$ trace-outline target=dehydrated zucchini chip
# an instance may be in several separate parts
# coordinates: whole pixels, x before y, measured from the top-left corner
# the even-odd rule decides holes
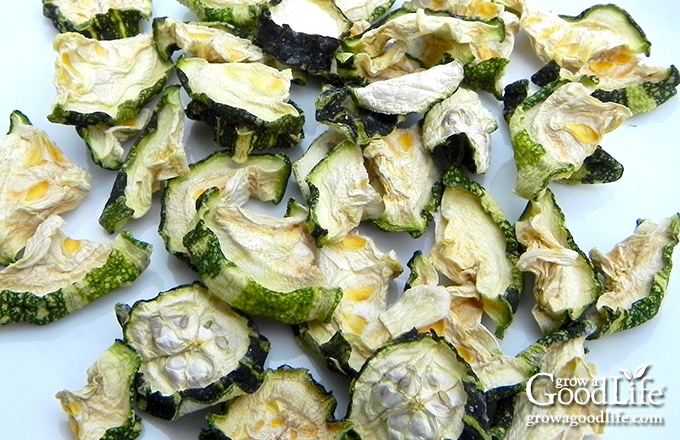
[[[142,420],[135,414],[134,403],[134,379],[141,362],[138,353],[117,339],[87,370],[87,383],[83,389],[73,392],[65,390],[57,393],[56,397],[60,402],[64,411],[68,415],[71,429],[78,440],[134,440],[142,433]]]
[[[591,250],[590,255],[597,270],[604,278],[604,291],[598,299],[596,306],[600,315],[600,323],[599,334],[612,333],[635,327],[654,317],[660,308],[669,280],[672,267],[672,253],[680,238],[680,214],[676,214],[656,224],[650,220],[639,220],[632,235],[618,244],[606,254],[596,249]]]
[[[163,56],[170,58],[175,50],[179,50],[188,55],[202,58],[210,62],[263,62],[266,54],[250,40],[239,35],[237,30],[224,23],[216,22],[185,22],[169,17],[158,17],[153,19],[153,33],[157,48]]]
[[[93,161],[104,169],[118,170],[123,164],[125,157],[125,150],[124,143],[139,135],[150,120],[153,112],[147,108],[143,108],[136,116],[128,120],[122,121],[117,125],[112,125],[102,124],[83,126],[77,126],[76,131],[85,142],[91,154]]]
[[[521,270],[535,274],[533,293],[536,300],[532,313],[541,330],[546,334],[553,332],[569,321],[574,321],[581,317],[595,302],[602,291],[602,285],[597,276],[593,264],[577,245],[565,224],[565,217],[558,205],[551,190],[546,190],[539,198],[529,202],[515,225],[517,239],[525,248],[519,259],[517,265]]]
[[[361,107],[352,96],[349,87],[337,87],[330,85],[324,85],[321,92],[315,102],[315,116],[317,121],[344,133],[347,138],[362,146],[366,144],[371,140],[385,136],[392,132],[403,119],[404,115],[394,114],[386,114],[374,111]]]
[[[499,42],[505,39],[505,31],[503,22],[497,18],[489,20],[451,15],[444,11],[436,11],[405,6],[390,13],[387,17],[357,37],[346,39],[337,57],[342,60],[339,73],[342,77],[357,78],[371,82],[400,76],[406,73],[427,69],[440,64],[456,60],[462,64],[471,66],[493,58],[487,58],[484,49],[491,42]],[[492,77],[491,82],[495,84],[497,77]],[[489,69],[487,73],[498,74]]]
[[[426,334],[409,334],[395,342],[382,347],[365,364],[351,385],[350,405],[348,417],[357,436],[362,439],[420,438],[455,439],[459,438],[489,439],[489,422],[486,403],[477,381],[468,364],[461,358],[453,347],[442,338]]]
[[[233,26],[243,32],[246,37],[250,38],[256,36],[258,29],[258,20],[263,11],[269,7],[269,0],[177,0],[183,5],[196,14],[202,21],[211,22],[220,22]]]
[[[311,232],[319,247],[341,241],[364,220],[380,213],[383,205],[381,195],[371,184],[369,174],[365,166],[361,147],[349,140],[345,140],[328,152],[324,158],[317,163],[305,178],[309,192],[309,220]]]
[[[153,194],[161,189],[163,182],[172,178],[185,175],[189,172],[184,145],[185,114],[180,97],[180,85],[173,85],[166,88],[149,122],[140,137],[130,150],[116,178],[110,195],[99,218],[99,223],[110,233],[120,229],[131,219],[138,219],[148,212],[151,206]]]
[[[425,113],[437,102],[452,95],[458,88],[463,78],[463,65],[455,60],[448,63],[437,65],[423,71],[419,71],[380,81],[376,81],[362,87],[353,87],[349,89],[351,95],[357,102],[360,107],[376,112],[386,114],[407,115],[413,113]]]
[[[212,187],[219,188],[222,197],[232,203],[243,205],[250,197],[279,204],[284,195],[291,172],[291,162],[285,154],[273,154],[251,155],[245,162],[237,163],[226,152],[215,152],[199,162],[190,164],[188,174],[168,180],[163,191],[159,232],[164,241],[167,250],[182,260],[189,262],[189,257],[183,243],[184,236],[190,230],[196,211],[196,201],[203,192]]]
[[[395,2],[394,0],[336,0],[335,2],[338,7],[349,20],[355,25],[359,24],[361,26],[368,24],[369,25],[388,12]]]
[[[99,244],[90,241],[67,238],[59,229],[65,222],[56,215],[52,215],[43,222],[28,242],[21,258],[0,271],[0,325],[16,322],[25,322],[41,325],[55,321],[120,287],[129,285],[148,267],[152,249],[149,244],[136,240],[127,230],[108,242]]]
[[[550,335],[531,346],[525,354],[535,358],[538,376],[533,376],[527,383],[526,392],[518,393],[514,399],[514,407],[512,411],[512,421],[505,430],[504,439],[541,439],[566,437],[579,440],[596,437],[604,432],[604,425],[598,422],[597,416],[606,408],[593,402],[597,399],[590,399],[584,404],[548,404],[550,395],[560,391],[555,381],[549,377],[566,381],[572,378],[578,379],[578,387],[573,385],[568,388],[573,392],[577,389],[586,388],[591,394],[594,390],[596,366],[585,359],[584,343],[586,336],[581,334],[583,329],[576,325],[576,329],[569,329]],[[584,417],[588,422],[574,425],[559,423],[534,423],[544,417],[552,417],[556,419],[570,419]],[[530,401],[529,396],[535,401]]]
[[[428,257],[436,269],[450,280],[453,286],[472,289],[478,293],[485,312],[496,324],[496,334],[500,337],[512,321],[523,285],[522,276],[516,265],[519,254],[519,248],[513,227],[498,204],[483,187],[464,175],[460,169],[453,167],[444,175],[443,180],[445,186],[439,209],[435,214],[435,241],[430,250]]]
[[[315,320],[295,327],[296,339],[305,347],[325,361],[329,368],[351,377],[355,375],[369,356],[384,343],[391,340],[390,334],[378,323],[378,317],[387,307],[389,285],[403,271],[394,251],[382,252],[371,238],[354,231],[338,243],[329,244],[320,249],[318,258],[320,270],[325,274],[328,284],[340,287],[343,291],[343,295],[330,320],[326,322]]]
[[[274,148],[289,148],[298,143],[303,137],[304,113],[290,99],[290,91],[292,74],[289,69],[281,71],[261,63],[226,63],[212,64],[200,58],[181,57],[176,64],[179,79],[192,100],[187,109],[187,116],[192,119],[205,121],[213,130],[215,143],[231,152],[236,161],[242,161],[254,150],[266,150]]]
[[[76,207],[89,192],[91,176],[88,172],[70,161],[63,153],[48,137],[46,133],[31,124],[28,118],[19,111],[13,111],[10,116],[10,128],[7,135],[0,137],[0,264],[4,265],[15,261],[18,254],[43,220],[51,214],[60,214],[71,210]]]
[[[613,4],[600,4],[591,7],[574,17],[558,15],[535,5],[528,6],[522,15],[521,26],[528,34],[536,54],[560,77],[570,79],[586,76],[594,79],[598,83],[594,96],[603,101],[617,102],[630,108],[634,114],[650,111],[677,94],[676,88],[680,83],[680,75],[676,67],[650,67],[642,63],[642,55],[649,56],[651,44],[642,29],[626,11]]]
[[[429,151],[434,151],[438,148],[443,151],[448,160],[457,164],[463,164],[471,171],[477,173],[484,173],[489,169],[491,158],[491,133],[497,130],[498,124],[493,114],[487,108],[482,105],[479,95],[474,91],[460,87],[450,96],[432,106],[424,115],[422,125],[422,134],[424,147]]]
[[[266,370],[261,387],[253,393],[236,397],[225,404],[225,408],[222,414],[212,414],[207,416],[209,429],[203,430],[199,436],[199,440],[238,440],[288,438],[302,440],[314,440],[318,439],[337,440],[343,439],[351,426],[347,420],[340,421],[334,420],[334,413],[337,403],[335,397],[313,378],[308,370],[283,365],[274,370]]]
[[[195,283],[180,286],[164,292],[149,300],[139,300],[131,306],[117,305],[117,313],[123,329],[125,342],[137,351],[141,358],[141,364],[135,380],[138,407],[150,414],[168,420],[223,402],[241,394],[253,392],[261,385],[263,378],[263,366],[270,347],[269,341],[259,333],[253,321],[211,295],[201,283]]]
[[[201,199],[194,226],[184,238],[184,243],[193,264],[210,291],[234,307],[252,315],[263,316],[286,323],[296,324],[315,319],[329,320],[342,294],[341,288],[328,286],[318,265],[316,254],[317,247],[306,226],[308,210],[299,209],[287,217],[281,218],[255,213],[234,204],[222,202],[218,189],[210,189]]]
[[[141,22],[150,18],[152,14],[152,0],[118,0],[88,1],[58,0],[42,0],[43,10],[43,15],[51,20],[56,28],[61,32],[77,32],[87,37],[102,40],[109,40],[136,36],[140,32]]]
[[[151,34],[140,34],[134,37],[107,41],[101,41],[87,38],[77,33],[69,32],[57,35],[54,40],[54,48],[58,55],[55,65],[54,83],[56,90],[56,96],[52,103],[52,111],[48,118],[51,122],[81,126],[101,124],[116,125],[135,117],[140,111],[142,107],[161,91],[173,67],[171,62],[162,59],[155,47]]]
[[[585,159],[594,154],[603,135],[615,129],[633,114],[627,107],[614,103],[604,103],[591,96],[592,89],[582,83],[558,81],[550,84],[522,101],[514,110],[509,112],[509,128],[518,175],[515,191],[519,196],[528,199],[536,198],[553,180],[568,179],[583,166]]]
[[[439,181],[441,174],[431,155],[423,146],[421,128],[419,124],[415,124],[408,128],[398,128],[388,135],[370,142],[363,150],[369,172],[377,183],[384,205],[384,210],[373,222],[384,231],[404,231],[415,237],[422,235],[428,227],[432,213],[436,208],[439,191]]]
[[[333,64],[335,54],[341,43],[341,38],[347,34],[351,26],[351,22],[341,11],[333,0],[277,0],[271,2],[269,7],[260,15],[257,35],[255,39],[255,43],[285,66],[294,67],[315,75],[325,75],[330,74]]]

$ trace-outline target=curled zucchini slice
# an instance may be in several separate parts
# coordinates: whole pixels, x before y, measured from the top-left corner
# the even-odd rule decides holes
[[[317,319],[326,321],[330,319],[342,295],[341,289],[333,286],[329,287],[318,265],[315,243],[306,226],[308,210],[296,209],[293,215],[282,218],[259,214],[234,204],[222,202],[218,189],[212,188],[201,197],[193,228],[184,236],[184,243],[192,263],[211,292],[236,308],[253,315],[263,316],[286,323],[294,324]]]
[[[290,91],[292,74],[289,69],[282,71],[261,63],[210,63],[200,58],[181,57],[176,63],[179,79],[192,100],[187,109],[187,116],[192,119],[202,121],[209,125],[213,131],[215,142],[230,152],[236,161],[242,161],[254,150],[266,150],[276,148],[288,148],[298,143],[303,137],[304,114],[290,99]]]
[[[263,11],[269,6],[269,1],[264,0],[177,0],[183,5],[193,12],[203,21],[225,23],[242,31],[246,37],[250,38],[255,36],[258,31],[258,20]]]
[[[475,91],[463,88],[459,88],[450,96],[432,106],[423,116],[422,133],[424,147],[431,152],[438,148],[442,149],[447,157],[451,162],[464,165],[473,172],[483,174],[489,169],[491,158],[491,134],[498,129],[498,124],[493,114],[483,105],[479,96]]]
[[[93,161],[104,169],[119,170],[125,159],[125,149],[124,144],[141,133],[144,128],[149,122],[152,116],[153,112],[146,108],[142,108],[137,116],[128,120],[123,121],[117,125],[113,125],[101,124],[76,127],[77,132],[85,142],[91,154]]]
[[[451,281],[452,285],[476,291],[486,313],[496,324],[496,334],[500,337],[512,321],[519,299],[523,284],[521,273],[516,265],[519,254],[519,249],[514,229],[498,204],[482,186],[465,176],[460,169],[453,167],[445,174],[443,180],[445,186],[439,209],[435,216],[435,242],[429,251],[429,258],[436,269]]]
[[[436,208],[439,192],[439,182],[441,174],[432,156],[425,148],[422,141],[422,130],[420,124],[415,124],[408,128],[397,128],[388,135],[372,141],[363,149],[367,167],[380,192],[385,210],[373,221],[380,229],[393,232],[400,231],[407,232],[414,237],[422,235],[428,227],[432,213]]]
[[[0,325],[16,322],[24,322],[41,325],[58,320],[118,288],[131,284],[149,266],[152,247],[148,244],[137,240],[126,230],[107,243],[96,243],[85,240],[77,240],[67,237],[60,229],[65,223],[58,215],[51,215],[39,226],[35,234],[27,243],[21,258],[0,271]]]
[[[656,224],[650,220],[639,220],[632,235],[616,245],[611,251],[606,254],[596,249],[591,250],[590,254],[597,270],[604,278],[604,291],[597,301],[596,306],[601,316],[600,334],[612,333],[635,327],[651,319],[658,313],[668,284],[672,266],[672,253],[680,238],[680,214],[676,214]]]
[[[518,175],[515,191],[519,196],[528,199],[536,198],[552,181],[569,178],[583,166],[585,159],[594,154],[603,136],[619,126],[633,114],[626,106],[614,103],[604,103],[591,96],[593,89],[579,82],[569,82],[559,81],[550,84],[522,101],[511,113],[509,120],[510,133]]]
[[[87,383],[83,389],[74,392],[66,390],[60,391],[56,395],[69,419],[71,429],[78,440],[133,440],[142,433],[142,419],[136,415],[134,405],[134,379],[141,362],[139,354],[121,341],[117,340],[91,365],[87,372]]]
[[[188,262],[190,260],[183,242],[184,237],[191,227],[196,211],[196,201],[203,192],[212,187],[218,188],[223,198],[231,203],[242,205],[252,197],[263,201],[280,202],[285,192],[291,171],[290,161],[285,154],[272,154],[252,155],[244,162],[236,162],[225,152],[215,152],[202,160],[189,165],[189,173],[168,180],[163,192],[159,233],[163,239],[167,250],[182,260]]]
[[[155,42],[158,49],[163,56],[170,58],[175,50],[182,50],[185,54],[202,58],[210,62],[262,62],[266,59],[261,49],[250,40],[239,36],[236,30],[226,24],[217,22],[204,23],[200,22],[185,22],[169,17],[156,17],[153,22],[153,33]]]
[[[48,118],[51,122],[76,125],[77,126],[103,124],[116,125],[135,117],[145,105],[161,91],[173,67],[171,62],[162,59],[155,47],[152,35],[144,33],[128,38],[106,41],[100,41],[87,38],[78,33],[68,32],[56,36],[53,45],[57,55],[54,80],[56,95],[52,103],[52,111]]]
[[[377,320],[387,307],[389,286],[394,279],[402,273],[402,268],[393,251],[387,252],[381,251],[372,239],[355,231],[337,243],[325,245],[319,252],[319,266],[330,284],[342,288],[343,295],[329,322],[314,320],[295,327],[296,338],[304,347],[309,348],[311,352],[319,355],[331,369],[351,377],[355,375],[369,356],[381,345],[390,340],[390,335]]]
[[[136,36],[141,30],[141,22],[150,18],[152,14],[152,0],[109,0],[94,2],[76,2],[68,0],[42,0],[43,15],[52,21],[56,29],[62,32],[78,32],[87,37],[102,40],[109,40]]]
[[[120,229],[131,219],[138,219],[147,213],[151,206],[153,194],[161,189],[163,182],[172,178],[185,175],[189,172],[184,145],[185,114],[180,97],[180,85],[173,85],[166,88],[149,122],[145,127],[143,133],[129,152],[117,176],[109,197],[99,218],[99,223],[110,233]]]
[[[46,133],[31,124],[28,118],[18,110],[10,114],[10,128],[7,135],[0,137],[0,264],[5,265],[15,261],[19,253],[44,219],[53,214],[61,214],[76,208],[89,192],[91,176],[88,172],[69,160],[55,143],[50,140]]]
[[[584,252],[580,250],[566,226],[564,214],[557,204],[554,195],[550,190],[546,190],[538,199],[528,202],[527,206],[515,225],[517,238],[525,249],[519,259],[518,266],[522,271],[530,272],[535,275],[533,293],[536,300],[532,313],[541,330],[547,334],[556,330],[569,321],[577,320],[594,304],[602,291],[602,285],[597,276],[593,264]]]
[[[211,296],[203,285],[196,283],[177,287],[161,293],[153,299],[139,301],[131,306],[117,305],[117,311],[126,343],[135,349],[141,357],[141,365],[135,381],[138,407],[150,414],[168,420],[217,404],[238,395],[255,391],[262,382],[263,366],[269,350],[269,341],[259,334],[251,319],[233,310],[226,304]]]
[[[344,438],[350,426],[349,421],[338,421],[334,419],[334,413],[337,403],[333,395],[325,390],[311,375],[309,371],[284,365],[274,370],[266,370],[261,387],[253,393],[236,397],[228,402],[222,414],[212,414],[207,417],[209,428],[200,433],[199,440],[236,440],[290,438],[301,440],[314,440],[318,439],[339,440]]]

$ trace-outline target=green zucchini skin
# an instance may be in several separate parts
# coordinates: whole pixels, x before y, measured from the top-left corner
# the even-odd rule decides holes
[[[116,289],[130,284],[137,279],[149,265],[152,248],[150,244],[135,239],[129,231],[124,231],[114,239],[114,248],[104,265],[93,270],[82,279],[77,281],[70,285],[44,295],[37,295],[31,292],[15,292],[7,290],[0,291],[0,325],[23,322],[38,325],[44,325],[61,319],[73,312]]]
[[[149,17],[141,11],[132,9],[110,9],[105,13],[100,13],[96,14],[90,19],[82,23],[75,23],[65,17],[61,12],[60,8],[47,0],[43,0],[43,15],[51,20],[55,28],[60,32],[78,32],[89,38],[101,40],[110,40],[131,37],[137,35],[141,32],[141,23]]]

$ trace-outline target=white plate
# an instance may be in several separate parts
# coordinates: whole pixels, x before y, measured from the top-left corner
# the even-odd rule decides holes
[[[85,383],[85,370],[121,333],[113,312],[114,304],[150,298],[158,293],[195,279],[195,275],[167,253],[157,233],[160,201],[156,197],[153,209],[143,219],[127,224],[136,236],[155,245],[150,268],[131,286],[114,293],[49,326],[10,325],[0,328],[0,439],[39,439],[72,438],[67,421],[54,394],[61,389],[79,390]],[[605,251],[632,233],[637,218],[648,218],[657,221],[680,211],[680,150],[678,143],[680,120],[680,99],[675,98],[649,114],[631,117],[623,126],[603,139],[602,146],[626,166],[622,180],[608,185],[570,187],[551,185],[577,243],[586,252],[595,247]],[[112,187],[115,172],[104,171],[92,163],[85,146],[72,127],[47,122],[55,92],[52,83],[54,56],[51,44],[56,32],[50,21],[42,16],[40,1],[20,1],[7,6],[0,16],[0,34],[3,48],[0,75],[0,119],[5,118],[5,132],[9,127],[9,114],[16,108],[27,114],[33,124],[47,132],[68,157],[89,170],[93,176],[93,190],[81,206],[66,215],[65,232],[74,237],[100,241],[111,239],[96,222]],[[680,420],[675,416],[680,409],[680,376],[677,371],[678,350],[676,313],[680,308],[680,250],[673,255],[676,266],[663,307],[655,319],[639,327],[590,344],[588,359],[598,365],[598,378],[621,376],[621,369],[631,370],[648,363],[652,387],[664,388],[663,405],[654,408],[624,407],[614,409],[630,416],[649,415],[665,417],[664,426],[608,426],[603,439],[637,439],[647,435],[660,439],[678,438]],[[627,9],[646,32],[653,45],[648,64],[666,66],[678,62],[680,2],[673,0],[652,0],[645,2],[627,0],[617,3]],[[309,358],[296,346],[289,327],[259,319],[261,331],[273,342],[267,366],[276,367],[282,364],[309,368],[314,376],[334,393],[338,400],[337,417],[344,416],[347,405],[347,381]],[[487,175],[478,179],[499,202],[512,222],[518,218],[526,203],[512,193],[516,172],[504,122],[501,127],[494,135],[492,165]],[[141,438],[148,440],[195,438],[205,424],[203,412],[171,423],[145,416],[145,428]],[[516,354],[539,336],[529,312],[530,298],[528,294],[502,344],[507,354]],[[527,77],[541,65],[530,55],[526,38],[521,35],[504,83]],[[296,88],[294,98],[307,114],[306,138],[301,147],[290,151],[294,159],[323,128],[314,122],[313,102],[316,90]],[[191,160],[198,160],[216,149],[205,126],[189,122],[187,146]],[[380,234],[379,241],[384,250],[395,249],[404,265],[414,250],[427,244],[427,236],[416,241],[403,234]],[[155,16],[165,15],[192,21],[194,16],[175,0],[155,0]],[[545,1],[554,11],[574,16],[593,4],[586,0],[573,0],[569,2]],[[407,272],[395,283],[394,292],[401,290]],[[487,99],[500,116],[500,103]],[[292,189],[286,198],[297,195]]]

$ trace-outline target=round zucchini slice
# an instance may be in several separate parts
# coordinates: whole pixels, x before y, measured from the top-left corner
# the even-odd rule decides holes
[[[201,433],[199,440],[224,440],[275,439],[286,438],[302,440],[329,439],[343,439],[350,426],[350,422],[334,420],[333,416],[337,403],[335,397],[313,378],[308,370],[283,365],[275,370],[267,370],[261,387],[255,393],[239,396],[226,403],[224,414],[212,414],[207,417],[209,428]]]
[[[489,422],[485,399],[469,366],[445,340],[430,334],[409,333],[402,338],[381,348],[364,365],[351,386],[350,407],[348,417],[358,438],[371,440],[420,438],[427,439],[489,439]]]
[[[255,391],[262,382],[263,366],[270,348],[269,341],[258,332],[253,321],[210,295],[201,283],[192,283],[163,292],[153,299],[138,301],[130,307],[123,305],[117,305],[117,313],[122,325],[125,341],[140,354],[142,361],[135,383],[139,408],[154,416],[169,420],[222,402],[241,394]]]

